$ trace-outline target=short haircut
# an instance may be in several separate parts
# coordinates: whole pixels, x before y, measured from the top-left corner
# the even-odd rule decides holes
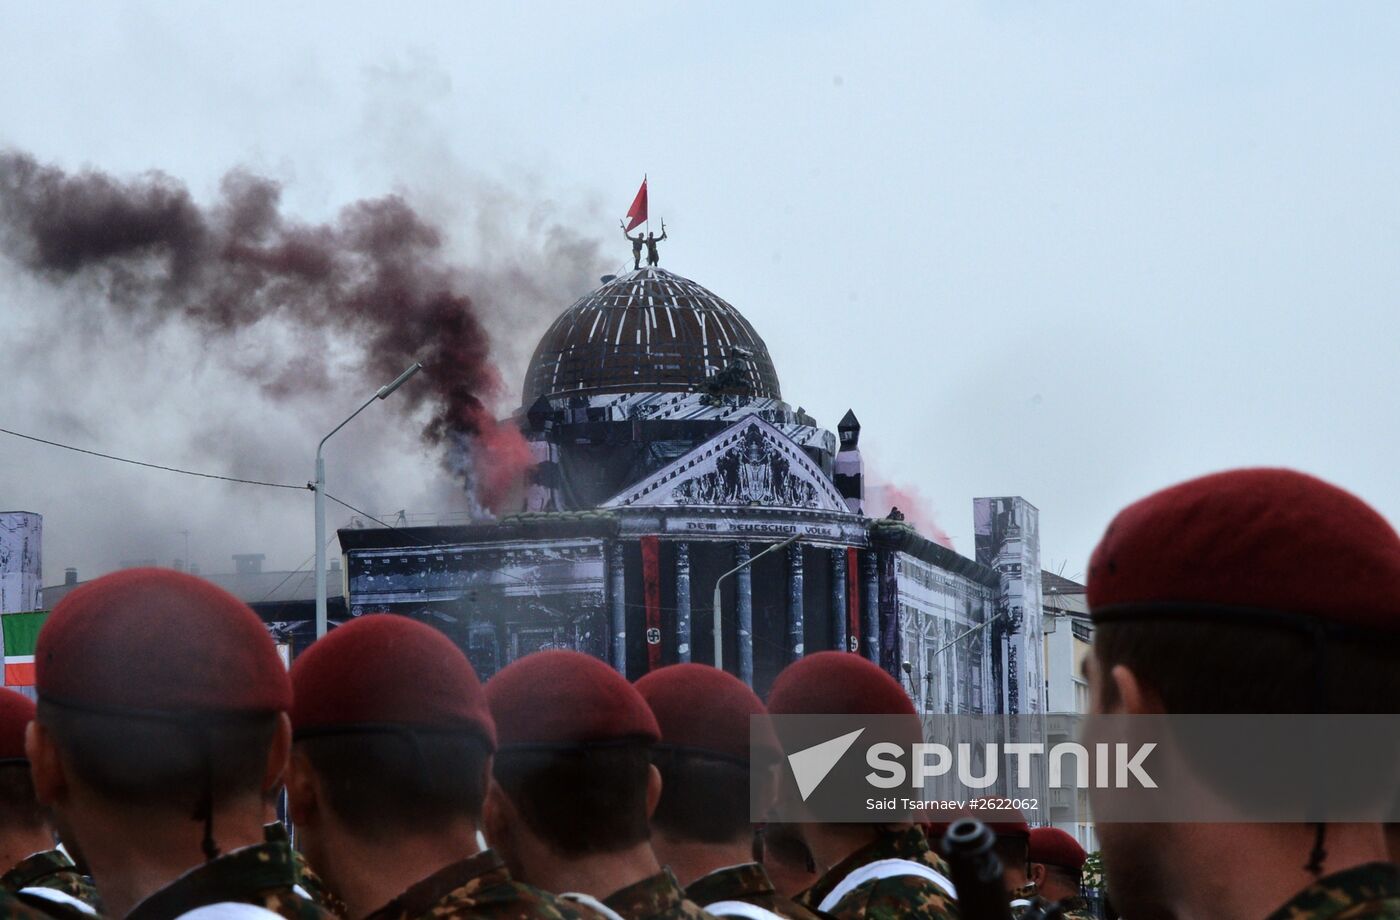
[[[1082,871],[1058,865],[1042,863],[1047,874],[1053,877],[1066,886],[1077,890],[1081,888]]]
[[[28,831],[38,830],[45,825],[45,811],[37,802],[28,762],[13,761],[0,764],[0,828],[13,828]]]
[[[1173,714],[1285,714],[1322,712],[1368,714],[1396,712],[1400,701],[1400,668],[1395,667],[1396,642],[1358,636],[1319,636],[1292,627],[1225,621],[1171,620],[1166,613],[1161,619],[1107,622],[1096,625],[1093,641],[1094,654],[1105,671],[1120,663],[1128,667],[1147,688],[1159,695],[1166,710]],[[1104,687],[1112,693],[1112,683],[1105,679]]]
[[[455,821],[479,819],[485,791],[485,767],[489,754],[483,742],[474,735],[436,732],[386,732],[320,735],[296,741],[296,749],[304,754],[325,788],[328,807],[352,834],[369,841],[383,841],[415,832],[436,832],[446,828]]]
[[[230,718],[213,715],[182,720],[78,710],[40,699],[36,719],[48,729],[73,776],[105,799],[142,809],[177,811],[191,816],[210,796],[212,807],[246,796],[260,798],[277,717],[272,713]]]
[[[573,857],[626,850],[648,840],[647,790],[650,767],[650,745],[640,741],[612,744],[554,748],[517,747],[500,750],[493,761],[493,776],[532,832],[562,856]]]
[[[652,825],[673,839],[718,844],[750,839],[753,833],[749,802],[750,767],[737,761],[672,749],[658,749],[652,758],[662,778],[661,798],[651,820]]]

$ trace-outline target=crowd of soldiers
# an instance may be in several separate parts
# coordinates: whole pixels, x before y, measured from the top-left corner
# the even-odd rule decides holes
[[[335,628],[286,669],[257,615],[219,587],[174,570],[131,569],[100,578],[68,594],[45,622],[36,650],[37,705],[7,690],[0,704],[0,842],[0,914],[13,919],[260,920],[483,918],[952,918],[961,915],[935,826],[908,822],[752,824],[751,787],[754,757],[782,763],[778,737],[750,739],[754,715],[916,714],[908,695],[888,673],[858,655],[824,651],[793,662],[777,678],[765,703],[734,676],[699,663],[664,666],[632,684],[602,661],[573,651],[541,651],[514,661],[482,685],[463,653],[439,631],[403,616],[368,615]],[[1395,712],[1400,696],[1400,539],[1383,518],[1356,497],[1310,477],[1281,470],[1244,470],[1197,479],[1146,498],[1117,515],[1092,559],[1087,592],[1098,634],[1085,669],[1096,713]],[[1104,824],[1099,827],[1110,898],[1127,918],[1400,918],[1400,872],[1380,824]],[[1010,912],[1088,918],[1080,886],[1086,853],[1070,835],[1012,818],[992,823]],[[298,845],[293,848],[274,806],[283,794]]]

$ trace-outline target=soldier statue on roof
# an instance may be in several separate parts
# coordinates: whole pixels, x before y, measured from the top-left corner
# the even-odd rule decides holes
[[[624,222],[620,222],[625,236],[632,244],[632,252],[634,260],[634,270],[640,269],[640,264],[642,247],[646,246],[648,266],[653,267],[659,265],[659,256],[657,244],[667,238],[664,218],[661,222],[662,233],[659,237],[649,231],[645,235],[638,233],[635,237],[628,233]]]
[[[627,230],[624,222],[620,220],[620,225],[623,229],[624,235],[632,244],[632,252],[634,260],[634,270],[639,270],[642,250],[645,243],[645,238],[643,234],[639,232],[636,236],[632,236]]]

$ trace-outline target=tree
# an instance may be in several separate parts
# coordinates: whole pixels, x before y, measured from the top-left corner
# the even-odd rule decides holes
[[[1105,886],[1102,860],[1100,851],[1096,850],[1088,854],[1082,870],[1081,879],[1081,887],[1099,890],[1103,890]]]

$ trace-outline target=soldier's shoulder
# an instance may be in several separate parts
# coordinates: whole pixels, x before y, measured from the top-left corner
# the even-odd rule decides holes
[[[470,892],[464,891],[455,892],[442,900],[422,916],[421,920],[455,920],[469,918],[489,918],[493,920],[606,920],[606,915],[583,903],[562,899],[550,893],[521,882],[511,880]]]
[[[257,906],[261,906],[289,920],[336,920],[337,915],[304,894],[291,887],[267,889],[256,902]]]
[[[833,916],[845,920],[860,918],[867,920],[894,920],[898,918],[914,918],[918,920],[947,920],[958,916],[953,900],[934,883],[919,876],[898,876],[867,882],[851,891],[827,912]]]
[[[1400,867],[1392,863],[1373,863],[1348,869],[1325,878],[1297,895],[1271,916],[1269,920],[1305,920],[1316,917],[1324,917],[1328,920],[1400,920]]]
[[[698,904],[687,897],[678,903],[673,910],[669,911],[664,915],[667,920],[714,920],[714,915],[707,912]]]
[[[69,901],[58,899],[41,898],[31,894],[13,894],[9,892],[0,891],[0,920],[91,920],[96,915],[90,906],[85,905],[73,898]]]

